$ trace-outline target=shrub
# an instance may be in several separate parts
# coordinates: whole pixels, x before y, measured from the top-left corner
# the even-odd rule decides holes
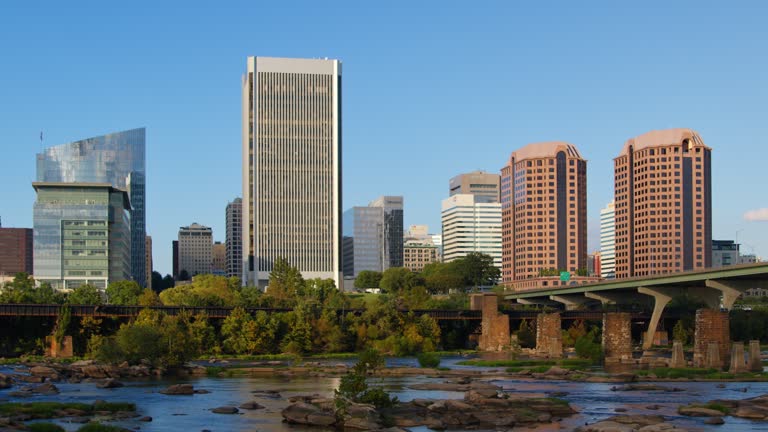
[[[417,359],[419,363],[422,368],[437,368],[440,364],[441,359],[439,355],[435,353],[424,352],[417,355]]]
[[[599,328],[593,328],[585,335],[577,339],[575,343],[575,350],[578,356],[584,359],[588,359],[595,363],[601,362],[603,355],[603,349],[598,337]]]
[[[125,429],[118,427],[109,425],[105,425],[98,423],[89,423],[84,426],[78,429],[77,432],[123,432]]]
[[[395,397],[390,397],[388,393],[380,387],[370,388],[366,381],[367,375],[384,365],[384,359],[378,351],[374,350],[367,350],[361,354],[357,362],[353,368],[353,371],[342,377],[339,388],[334,391],[334,397],[337,408],[345,410],[348,402],[372,404],[378,408],[394,406],[399,400]]]

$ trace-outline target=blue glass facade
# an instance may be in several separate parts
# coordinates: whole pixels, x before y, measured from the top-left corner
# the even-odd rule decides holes
[[[46,149],[37,155],[37,182],[89,183],[109,183],[114,187],[128,192],[132,208],[130,220],[131,252],[131,273],[133,280],[144,286],[147,279],[145,262],[146,212],[146,162],[145,158],[146,132],[144,127],[91,138]]]

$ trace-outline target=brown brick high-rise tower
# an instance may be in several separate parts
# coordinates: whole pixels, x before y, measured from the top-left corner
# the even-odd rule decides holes
[[[659,274],[707,268],[711,266],[712,231],[711,226],[711,149],[706,146],[698,133],[690,129],[679,128],[649,132],[628,140],[615,162],[616,277],[621,278]]]
[[[541,270],[554,272],[565,271],[576,274],[579,269],[586,269],[587,247],[587,201],[586,182],[587,164],[574,145],[563,142],[546,142],[530,144],[512,153],[508,163],[501,171],[502,235],[502,280],[507,285],[517,281],[536,278],[544,274]]]

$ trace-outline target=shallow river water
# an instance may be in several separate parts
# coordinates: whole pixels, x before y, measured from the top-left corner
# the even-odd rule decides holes
[[[269,377],[237,378],[215,378],[203,377],[184,380],[158,380],[124,381],[126,387],[115,389],[98,389],[94,383],[67,384],[57,383],[61,393],[55,396],[36,396],[22,401],[76,401],[88,403],[98,400],[134,402],[142,416],[152,416],[153,422],[145,423],[133,420],[115,423],[126,428],[160,432],[179,431],[322,431],[318,428],[304,428],[282,423],[280,410],[288,404],[287,400],[290,396],[313,394],[332,397],[333,389],[338,386],[339,378],[291,378]],[[615,415],[615,408],[628,408],[628,414],[659,414],[669,417],[677,424],[691,430],[726,430],[730,432],[755,431],[768,431],[768,422],[755,422],[727,417],[725,426],[706,426],[702,418],[687,418],[676,415],[678,405],[715,399],[742,399],[768,393],[768,383],[726,383],[724,388],[718,388],[715,382],[697,383],[683,382],[665,383],[661,385],[685,389],[680,392],[620,392],[611,390],[616,384],[513,380],[500,378],[492,381],[509,392],[531,393],[548,396],[555,392],[566,392],[565,398],[578,410],[578,414],[555,425],[539,426],[536,431],[572,430],[580,425],[597,421]],[[383,385],[401,400],[406,401],[416,398],[463,398],[463,392],[417,391],[407,388],[412,384],[426,382],[441,382],[445,379],[425,377],[391,377],[383,379]],[[189,382],[197,389],[205,389],[211,393],[189,396],[166,396],[158,392],[171,384]],[[243,411],[237,415],[223,415],[210,413],[211,408],[229,405],[237,406],[252,399],[267,408],[253,411]],[[442,365],[456,369],[493,369],[458,366],[459,357],[443,358]],[[388,365],[415,366],[415,359],[389,359]],[[281,398],[273,399],[251,393],[266,390],[280,391]],[[0,390],[0,400],[17,401],[7,396],[8,390]],[[652,412],[644,407],[653,404],[659,405],[660,409]],[[79,425],[64,423],[66,430],[76,430]],[[414,428],[413,431],[426,431],[426,428]],[[0,369],[5,374],[12,369]]]

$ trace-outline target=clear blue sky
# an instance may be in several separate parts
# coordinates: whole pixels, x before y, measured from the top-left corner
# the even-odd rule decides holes
[[[745,212],[768,208],[766,141],[768,134],[768,55],[767,3],[696,1],[686,2],[446,2],[270,2],[119,2],[3,2],[0,6],[0,212],[4,226],[31,227],[36,152],[40,150],[39,133],[44,130],[46,147],[139,126],[147,127],[147,224],[154,241],[155,268],[165,274],[171,272],[171,242],[180,226],[198,222],[213,227],[215,239],[224,240],[225,204],[241,194],[241,146],[240,79],[248,55],[339,58],[343,63],[344,208],[364,204],[382,194],[405,195],[405,225],[426,223],[439,232],[440,201],[447,195],[449,177],[475,168],[497,172],[513,150],[530,142],[557,140],[573,142],[588,160],[590,251],[597,247],[599,209],[613,198],[613,160],[627,139],[653,129],[680,127],[694,128],[713,149],[714,237],[741,240],[744,250],[768,257],[768,221],[746,221]],[[768,209],[757,218],[768,219]]]

